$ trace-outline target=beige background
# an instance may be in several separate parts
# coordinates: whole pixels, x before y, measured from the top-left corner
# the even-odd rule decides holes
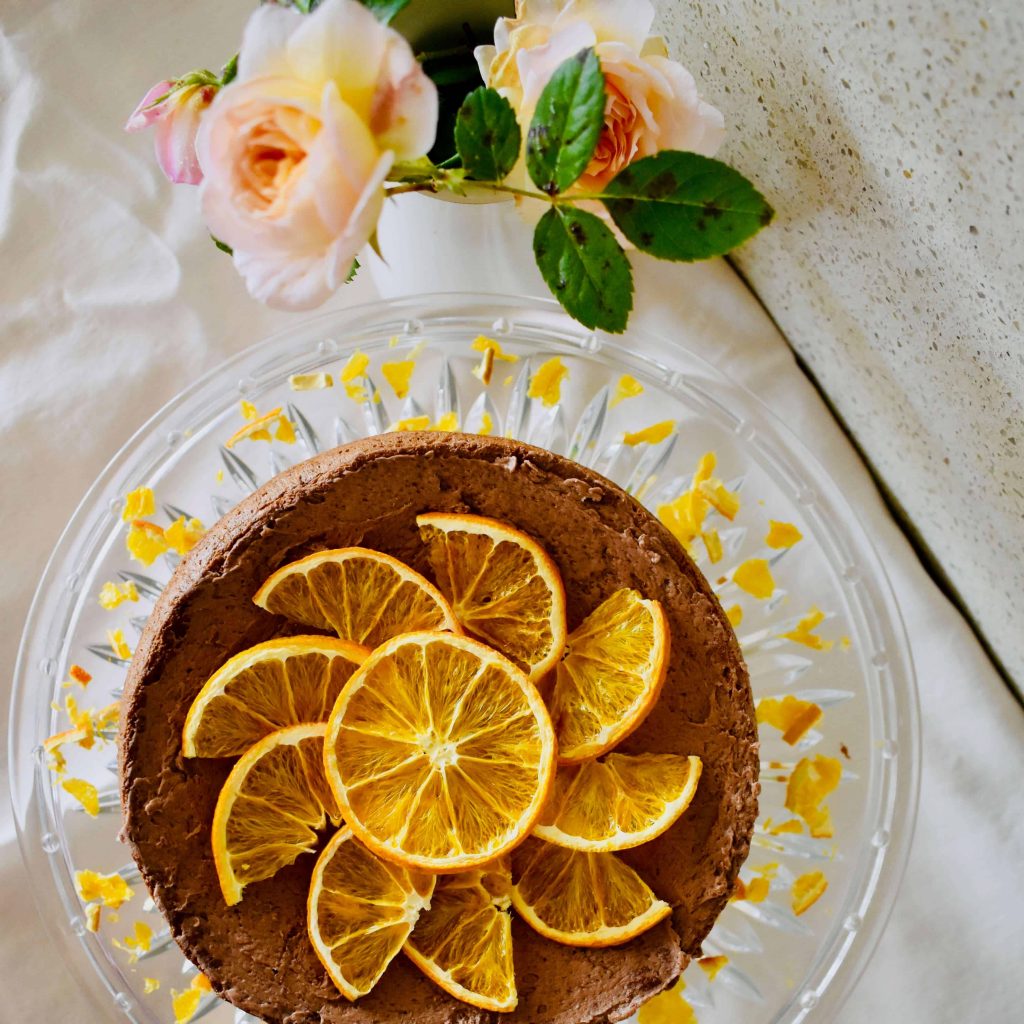
[[[1023,88],[1024,8],[1019,0],[901,0],[896,4],[865,0],[693,0],[662,3],[662,24],[673,49],[699,78],[708,97],[725,112],[730,134],[722,155],[757,180],[780,213],[777,223],[737,256],[737,263],[967,605],[981,631],[1018,685],[1024,686],[1024,467],[1024,341],[1022,307],[1024,272],[1024,92]]]

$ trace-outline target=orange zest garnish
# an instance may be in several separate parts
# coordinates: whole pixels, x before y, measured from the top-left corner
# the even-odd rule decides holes
[[[812,632],[825,620],[825,613],[816,607],[812,607],[808,613],[797,624],[791,631],[779,635],[780,637],[803,645],[818,651],[829,651],[833,646],[833,641],[824,639]]]
[[[775,586],[768,561],[762,558],[751,558],[740,564],[733,573],[733,581],[745,592],[760,600],[768,599],[774,594]]]
[[[73,663],[69,668],[69,674],[70,678],[84,687],[91,681],[92,675],[85,670],[82,666]]]
[[[729,958],[723,955],[701,957],[698,961],[698,965],[705,974],[709,981],[713,981],[717,975],[729,962]]]
[[[626,432],[623,437],[623,443],[629,446],[635,446],[644,443],[653,445],[661,442],[671,435],[675,429],[675,420],[666,420],[652,425],[635,432]]]
[[[134,519],[131,523],[126,539],[126,547],[131,557],[144,565],[149,566],[161,555],[167,552],[169,547],[162,527],[146,520]]]
[[[513,363],[519,361],[519,356],[511,353],[505,353],[502,348],[499,342],[486,336],[480,335],[473,342],[471,346],[474,351],[485,353],[489,351],[493,353],[493,358],[498,361]]]
[[[620,377],[618,381],[614,392],[609,404],[612,409],[622,402],[630,398],[638,396],[643,393],[644,389],[642,384],[630,375],[627,374]]]
[[[144,979],[144,989],[143,987],[144,994],[151,994],[160,988],[160,982],[158,978],[148,977]]]
[[[155,510],[155,501],[152,489],[147,487],[140,487],[128,493],[125,497],[124,504],[121,515],[122,521],[128,522],[134,519],[153,514]]]
[[[560,399],[562,381],[567,377],[569,372],[559,357],[555,356],[544,362],[531,377],[527,394],[529,398],[540,399],[545,406],[552,407],[556,405]]]
[[[369,395],[364,385],[355,382],[364,377],[369,364],[369,357],[357,349],[350,357],[339,375],[339,381],[345,388],[347,396],[356,401],[365,401]]]
[[[715,564],[721,560],[723,556],[723,549],[721,540],[717,530],[710,530],[701,532],[701,538],[703,542],[711,564]]]
[[[822,755],[817,755],[812,758],[803,758],[795,767],[788,782],[785,803],[786,808],[799,816],[807,823],[812,838],[830,838],[834,834],[829,808],[823,803],[824,799],[838,787],[842,773],[842,766],[838,760]]]
[[[689,552],[695,539],[704,532],[704,521],[710,509],[714,508],[729,520],[734,519],[740,507],[738,497],[728,490],[721,481],[713,476],[716,460],[715,452],[707,452],[700,459],[689,488],[672,501],[659,506],[657,510],[658,517]]]
[[[120,583],[109,581],[104,583],[98,595],[100,606],[107,610],[112,610],[126,601],[135,602],[139,601],[139,596],[136,585],[133,581],[129,581]]]
[[[303,374],[294,374],[289,377],[289,385],[292,391],[305,391],[332,388],[334,382],[331,374],[322,372]]]
[[[793,524],[769,519],[769,531],[765,539],[765,543],[769,548],[782,549],[791,547],[804,538],[802,534]]]
[[[119,658],[126,660],[131,660],[132,652],[124,637],[122,629],[107,630],[107,639],[114,654]]]
[[[814,871],[801,876],[794,881],[791,893],[791,904],[794,914],[799,916],[809,909],[826,891],[828,883],[823,873],[819,871]]]
[[[780,730],[784,741],[791,745],[797,743],[822,717],[822,709],[815,703],[802,700],[791,695],[787,695],[782,698],[765,698],[757,703],[757,723],[767,723]]]
[[[225,448],[232,449],[240,440],[263,441],[279,440],[289,444],[295,443],[294,426],[284,414],[280,406],[265,414],[251,418],[224,442]],[[243,403],[243,415],[247,415],[250,411],[255,411],[250,403]]]
[[[492,378],[495,359],[495,350],[489,346],[484,352],[482,359],[479,365],[475,367],[472,372],[485,386],[489,386]]]
[[[89,932],[96,933],[100,926],[103,906],[99,904],[90,904],[85,908],[86,916],[86,927]]]
[[[103,874],[89,870],[76,871],[75,877],[76,889],[81,900],[85,903],[97,902],[113,910],[117,910],[126,902],[133,898],[133,890],[118,873]]]
[[[78,801],[91,817],[96,817],[99,812],[99,798],[96,786],[82,779],[73,778],[65,780],[61,783],[62,788]]]
[[[200,519],[193,518],[186,520],[184,516],[180,516],[175,522],[165,529],[164,536],[169,547],[181,555],[187,554],[198,542],[206,531]]]
[[[638,1024],[697,1024],[697,1019],[692,1007],[682,994],[686,987],[685,979],[681,976],[675,985],[644,1003],[637,1013]]]
[[[741,605],[735,604],[726,609],[726,615],[733,628],[737,628],[741,625],[743,618],[743,611]]]
[[[384,362],[381,366],[381,373],[393,390],[397,398],[404,399],[409,392],[411,380],[416,364],[414,358],[400,361]]]
[[[130,954],[132,963],[137,962],[139,954],[150,950],[153,936],[153,929],[144,922],[139,921],[134,924],[133,934],[125,937],[123,941],[113,940],[113,946]]]

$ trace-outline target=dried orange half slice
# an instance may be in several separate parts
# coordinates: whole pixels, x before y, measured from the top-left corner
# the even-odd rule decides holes
[[[343,828],[334,835],[319,857],[312,876],[307,907],[307,929],[313,947],[335,985],[351,1001],[371,991],[412,931],[421,913],[430,903],[435,881],[433,876],[412,872],[378,858],[357,840],[350,829]]]
[[[338,807],[323,774],[323,740],[326,723],[298,725],[271,733],[251,747],[235,765],[221,789],[215,809],[212,830],[213,856],[223,896],[229,906],[239,903],[246,885],[270,877],[304,853],[314,852],[317,840],[316,832],[326,826],[328,818],[337,825],[340,819]]]
[[[591,759],[613,748],[640,724],[658,699],[669,665],[670,634],[667,620],[659,601],[643,599],[635,590],[623,589],[612,594],[569,636],[565,652],[557,667],[556,681],[550,701],[551,715],[558,739],[560,763],[576,763]]]
[[[327,775],[347,824],[374,853],[416,869],[448,873],[471,869],[501,855],[529,835],[548,795],[555,766],[555,739],[543,700],[525,674],[500,654],[469,637],[422,631],[398,637],[381,645],[346,684],[330,716],[324,752]]]
[[[189,709],[183,731],[183,754],[187,757],[237,757],[270,732],[301,723],[325,722],[345,682],[371,652],[348,641],[320,636],[296,636],[271,640],[248,649],[230,659],[208,679]]]
[[[612,753],[603,760],[563,766],[557,772],[551,795],[533,835],[557,845],[587,852],[609,852],[635,847],[656,838],[673,825],[685,811],[695,795],[702,768],[700,757],[652,753],[625,755]]]
[[[511,880],[507,863],[503,859],[482,869],[438,878],[428,909],[422,913],[404,948],[410,959],[440,987],[462,1001],[486,1010],[505,1012],[515,1010],[518,1000],[514,975],[510,907]]]
[[[670,905],[659,900],[635,871],[611,853],[585,853],[534,840],[524,853],[517,884],[512,889],[512,905],[529,925],[542,935],[561,944],[586,947],[601,947],[622,944],[648,929],[671,913]]]
[[[372,649],[391,637],[407,632],[430,629],[458,631],[459,627],[451,608],[434,585],[401,561],[383,553],[358,547],[320,551],[283,567],[267,578],[253,599],[260,608],[310,626],[334,630],[339,637]]]
[[[455,615],[466,631],[501,652],[535,680],[539,680],[561,657],[566,638],[565,592],[559,571],[549,555],[529,535],[497,520],[467,514],[433,513],[417,516],[420,533],[428,548],[431,566],[439,586],[452,605]]]

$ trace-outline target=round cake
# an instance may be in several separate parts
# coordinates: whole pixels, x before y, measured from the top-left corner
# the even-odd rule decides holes
[[[120,754],[123,833],[149,889],[181,948],[223,998],[271,1024],[391,1024],[480,1024],[502,1020],[530,1024],[592,1024],[619,1021],[676,980],[724,907],[749,848],[758,791],[757,733],[749,679],[732,629],[709,584],[674,537],[634,499],[612,483],[574,462],[519,442],[451,433],[413,432],[381,435],[326,452],[277,476],[222,519],[178,567],[148,621],[131,665],[122,712]],[[251,599],[265,579],[281,566],[316,551],[357,545],[393,555],[429,577],[431,569],[415,523],[418,513],[470,512],[506,522],[534,538],[554,559],[564,582],[570,631],[616,590],[628,587],[662,603],[671,630],[671,662],[660,700],[619,751],[699,755],[704,768],[694,800],[680,820],[655,840],[619,854],[673,910],[670,917],[624,945],[595,950],[549,942],[518,919],[513,924],[518,1009],[500,1014],[476,1008],[447,995],[400,954],[371,993],[351,1003],[334,987],[306,935],[306,900],[315,858],[305,855],[270,879],[250,885],[241,903],[228,907],[222,898],[211,849],[211,824],[219,792],[232,766],[231,760],[182,757],[182,727],[190,705],[208,678],[232,655],[271,637],[310,631],[258,608]]]

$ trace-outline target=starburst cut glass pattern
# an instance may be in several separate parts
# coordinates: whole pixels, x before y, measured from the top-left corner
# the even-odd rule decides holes
[[[272,476],[319,451],[405,423],[515,437],[575,459],[617,482],[667,523],[709,578],[737,631],[758,703],[762,749],[760,817],[739,887],[704,945],[706,963],[689,967],[684,982],[641,1010],[639,1020],[786,1021],[828,999],[830,981],[870,945],[868,922],[876,895],[899,871],[907,842],[897,836],[912,816],[915,728],[911,673],[900,628],[877,559],[827,478],[748,396],[681,351],[666,355],[670,368],[636,354],[638,347],[584,332],[548,311],[524,311],[496,300],[446,300],[427,315],[412,302],[348,320],[318,323],[245,354],[166,409],[144,438],[109,468],[56,554],[23,642],[12,736],[14,761],[28,766],[13,781],[18,822],[43,895],[97,968],[97,990],[134,1021],[208,1020],[214,1024],[256,1024],[218,998],[181,955],[116,837],[119,821],[115,755],[116,710],[131,649],[172,571],[212,523]],[[465,878],[449,898],[474,904],[483,914],[508,913],[504,885]],[[329,374],[340,386],[293,389],[290,377]],[[91,677],[86,687],[69,671],[74,664]],[[456,977],[464,964],[441,966]],[[399,376],[382,364],[402,364]]]

